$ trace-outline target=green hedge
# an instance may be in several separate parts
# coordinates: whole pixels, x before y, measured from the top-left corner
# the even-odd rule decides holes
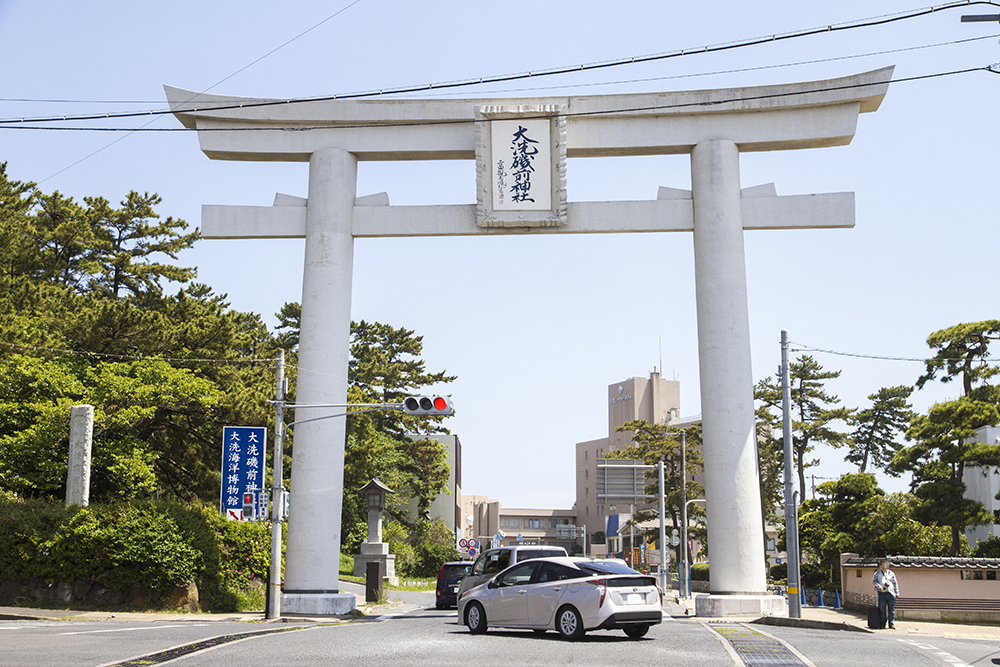
[[[2,580],[26,582],[37,578],[49,583],[83,581],[122,591],[135,587],[164,591],[196,581],[202,608],[227,612],[263,604],[263,592],[253,581],[265,581],[270,558],[270,524],[228,521],[213,507],[175,502],[138,502],[66,508],[62,503],[38,500],[23,500],[0,494],[0,561],[3,565]]]
[[[709,563],[695,563],[691,565],[691,579],[698,581],[709,581]]]

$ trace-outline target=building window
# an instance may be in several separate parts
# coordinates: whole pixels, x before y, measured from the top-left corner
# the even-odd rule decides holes
[[[541,526],[541,520],[537,518],[525,518],[523,521],[523,527],[526,529],[539,529]]]
[[[862,577],[862,573],[860,569],[856,569],[856,578],[860,578]]]
[[[775,551],[775,543],[773,538],[767,538],[766,543],[766,550],[769,551]]]
[[[588,516],[589,516],[589,506],[586,507],[585,515]]]
[[[585,469],[585,479],[589,479],[589,468],[587,469]]]
[[[558,525],[569,525],[569,518],[550,518],[548,524],[550,530],[555,530]]]
[[[996,571],[987,571],[986,574],[986,579],[989,580],[996,580]]]
[[[588,497],[589,497],[589,487],[586,487],[585,490],[585,496]]]
[[[976,580],[982,580],[984,579],[983,572],[984,571],[974,571],[973,579]]]
[[[972,576],[971,575],[971,571],[966,570],[962,570],[961,573],[961,579],[964,580],[971,580]]]
[[[520,529],[520,519],[516,517],[500,517],[500,528],[505,529]]]
[[[585,450],[585,460],[589,460],[589,452]]]

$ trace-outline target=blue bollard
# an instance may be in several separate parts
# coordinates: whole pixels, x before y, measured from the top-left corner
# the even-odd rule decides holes
[[[806,598],[805,589],[802,587],[800,587],[800,606],[803,607],[808,606],[808,604]]]
[[[840,609],[842,608],[840,599],[839,590],[835,590],[835,604],[834,608],[836,609]]]
[[[824,607],[825,605],[824,604],[823,591],[820,587],[818,590],[818,607]]]

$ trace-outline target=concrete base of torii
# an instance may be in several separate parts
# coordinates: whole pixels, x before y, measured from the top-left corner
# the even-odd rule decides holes
[[[784,596],[770,595],[729,595],[710,594],[695,596],[695,611],[697,616],[701,617],[716,618],[736,616],[750,616],[783,615],[787,614],[786,600]]]
[[[328,594],[306,593],[281,594],[281,612],[283,616],[327,616],[347,614],[356,610],[357,596],[351,593],[332,593]]]

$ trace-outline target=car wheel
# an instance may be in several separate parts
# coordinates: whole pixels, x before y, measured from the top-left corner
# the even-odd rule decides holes
[[[566,639],[573,640],[581,638],[585,632],[581,616],[577,610],[570,606],[565,606],[558,612],[557,617],[556,627],[561,636]]]
[[[486,632],[487,628],[487,619],[482,605],[477,602],[471,602],[466,612],[466,624],[471,634],[481,634]]]
[[[629,638],[636,639],[640,638],[646,635],[649,629],[649,625],[632,625],[624,628],[625,633]]]

